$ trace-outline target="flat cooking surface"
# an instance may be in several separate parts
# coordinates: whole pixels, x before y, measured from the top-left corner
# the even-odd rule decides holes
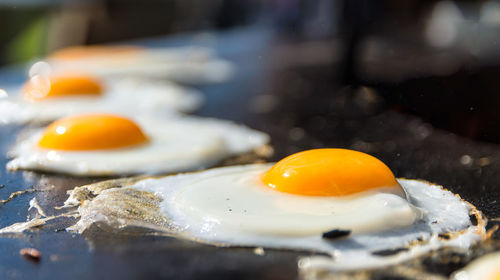
[[[475,205],[490,218],[500,217],[500,149],[500,145],[471,140],[434,127],[415,116],[396,111],[390,103],[378,102],[384,92],[375,86],[369,89],[368,97],[379,96],[352,102],[349,91],[336,88],[329,64],[319,59],[317,63],[283,63],[283,46],[288,46],[270,34],[257,29],[244,29],[216,35],[189,35],[166,39],[157,39],[138,42],[150,46],[166,46],[198,44],[214,47],[220,55],[236,63],[238,67],[237,75],[227,83],[199,87],[206,96],[207,102],[197,115],[222,118],[241,122],[270,134],[275,153],[270,160],[276,160],[300,150],[323,147],[339,147],[355,149],[372,154],[386,163],[398,177],[423,179],[443,185]],[[134,232],[113,233],[97,227],[84,236],[72,234],[61,230],[68,221],[58,221],[33,232],[0,237],[0,279],[153,279],[170,277],[176,279],[234,279],[293,279],[298,277],[296,259],[305,253],[274,250],[266,250],[263,256],[254,254],[252,249],[237,248],[227,249],[201,245],[166,237],[150,236],[142,237]],[[0,167],[0,199],[7,199],[12,192],[28,190],[6,203],[0,203],[0,227],[27,220],[29,200],[36,196],[41,206],[60,205],[66,198],[65,192],[75,186],[91,182],[89,178],[78,178],[30,172],[9,172]],[[443,276],[464,265],[465,260],[441,262],[437,257],[424,260],[424,268],[430,273]],[[0,127],[0,152],[3,156],[15,140],[19,126]],[[43,252],[40,263],[27,262],[19,254],[19,249],[32,246]],[[0,75],[1,86],[24,79],[24,70],[8,69]],[[498,241],[499,235],[495,233],[493,242],[474,250],[470,257],[499,246]],[[1,155],[0,165],[5,166],[7,159]],[[383,271],[373,277],[384,278]],[[489,228],[499,222],[490,221]],[[354,106],[338,106],[349,103]]]

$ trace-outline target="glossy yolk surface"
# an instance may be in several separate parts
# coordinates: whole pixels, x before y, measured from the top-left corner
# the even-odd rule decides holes
[[[54,122],[45,129],[41,138],[38,143],[40,147],[48,149],[77,151],[90,150],[98,150],[120,148],[145,143],[148,139],[137,124],[130,120],[119,116],[104,114],[87,114],[67,117]]]
[[[41,86],[30,80],[25,86],[24,91],[26,99],[35,100],[40,100],[49,98],[76,95],[102,95],[103,89],[98,80],[92,77],[83,75],[69,75],[67,76],[55,76],[48,79],[50,83],[48,90],[44,88],[36,88]],[[37,93],[38,94],[33,94],[33,90]]]
[[[374,157],[367,154],[355,151],[343,149],[316,149],[297,153],[287,157],[277,163],[268,171],[262,175],[262,180],[266,185],[279,191],[293,194],[313,196],[339,196],[353,194],[377,188],[395,186],[399,186],[391,170],[382,162]]]
[[[128,46],[124,45],[112,46],[102,46],[97,45],[93,46],[74,46],[61,49],[48,56],[53,59],[68,60],[83,59],[87,58],[104,57],[111,55],[113,56],[118,55],[128,55],[136,53],[145,49],[138,46]]]

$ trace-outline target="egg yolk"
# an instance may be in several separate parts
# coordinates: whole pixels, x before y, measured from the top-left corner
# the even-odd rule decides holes
[[[311,196],[339,196],[348,195],[383,187],[399,186],[391,170],[382,162],[376,158],[365,153],[343,149],[315,149],[297,153],[287,157],[275,164],[272,168],[262,175],[262,181],[268,186],[276,190],[287,193]]]
[[[498,269],[487,279],[496,280],[500,280],[500,269]]]
[[[74,46],[61,49],[51,54],[49,57],[53,59],[66,60],[70,60],[100,57],[120,55],[128,55],[136,53],[140,51],[144,50],[144,48],[139,46],[128,46],[124,45],[108,46],[103,46],[96,45],[92,46]]]
[[[40,147],[48,149],[76,151],[89,150],[99,150],[119,148],[145,143],[148,139],[137,124],[130,120],[119,116],[104,114],[87,114],[67,117],[54,122],[47,127],[38,143]]]
[[[102,94],[103,90],[98,80],[92,77],[83,75],[67,75],[63,76],[56,76],[48,78],[48,89],[46,86],[38,84],[37,82],[32,80],[27,83],[24,88],[25,98],[32,100],[39,100],[56,97],[60,97],[73,95],[98,95]]]

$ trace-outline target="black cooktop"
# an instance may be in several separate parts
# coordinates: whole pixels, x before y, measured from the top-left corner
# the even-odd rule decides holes
[[[330,61],[318,59],[308,64],[297,58],[291,62],[284,53],[297,46],[297,42],[286,42],[268,32],[253,28],[218,33],[211,36],[186,35],[135,42],[148,46],[178,46],[192,44],[213,47],[219,55],[236,63],[238,70],[234,78],[225,83],[197,86],[206,96],[206,105],[195,114],[237,121],[270,134],[275,153],[269,160],[273,161],[300,150],[323,147],[338,147],[354,149],[372,154],[386,163],[398,177],[424,179],[444,186],[475,205],[491,220],[487,228],[494,227],[500,214],[500,145],[466,138],[436,127],[388,98],[386,85],[353,86],[347,87],[337,85]],[[217,248],[167,237],[141,235],[136,232],[117,232],[97,226],[82,236],[63,231],[71,219],[54,221],[34,231],[0,236],[0,278],[5,279],[220,279],[298,279],[297,258],[305,253],[275,250],[266,250],[263,256],[255,254],[250,248]],[[98,180],[32,172],[8,172],[3,167],[7,161],[5,154],[21,129],[17,126],[0,126],[0,199],[7,199],[13,192],[24,191],[7,202],[0,203],[0,227],[27,220],[29,201],[35,196],[42,207],[61,205],[66,198],[66,191],[76,186]],[[419,268],[431,274],[445,277],[474,257],[499,247],[500,234],[493,234],[493,241],[476,247],[467,255],[452,258],[456,254],[444,252],[421,259]],[[24,67],[10,67],[0,73],[0,87],[23,81],[25,76]],[[39,262],[25,260],[18,252],[25,247],[37,248],[43,254]],[[373,272],[373,278],[405,278],[389,270]],[[331,42],[323,42],[327,47],[332,46]]]

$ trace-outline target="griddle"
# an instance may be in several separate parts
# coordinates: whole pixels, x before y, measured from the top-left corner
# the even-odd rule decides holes
[[[338,147],[354,149],[372,154],[386,163],[398,177],[424,179],[444,186],[478,207],[488,218],[496,218],[500,216],[500,145],[461,137],[446,130],[437,128],[418,117],[388,104],[375,85],[369,88],[339,88],[333,77],[330,61],[321,59],[316,63],[282,63],[283,46],[294,43],[281,41],[268,31],[257,28],[244,28],[215,34],[211,36],[192,34],[130,42],[151,47],[197,45],[212,47],[222,57],[232,61],[239,67],[235,76],[227,83],[197,86],[206,96],[206,104],[195,115],[233,120],[271,134],[275,154],[268,160],[275,161],[300,150],[324,147]],[[117,231],[98,224],[82,236],[68,232],[63,228],[75,221],[60,219],[31,232],[0,236],[0,279],[298,279],[297,257],[312,253],[265,249],[264,255],[256,254],[249,248],[219,248],[152,234],[145,234],[141,229]],[[100,180],[105,178],[78,178],[62,175],[31,172],[9,172],[0,167],[0,199],[5,199],[15,191],[26,191],[0,206],[0,227],[27,220],[29,201],[35,196],[41,206],[60,205],[66,198],[66,191],[80,185]],[[491,241],[476,246],[465,254],[441,250],[397,268],[372,272],[371,277],[375,279],[407,279],[410,274],[400,273],[409,267],[422,274],[446,277],[475,257],[500,248],[499,233],[494,233]],[[0,126],[0,165],[4,167],[8,159],[4,156],[22,128],[14,125]],[[13,66],[0,72],[0,87],[22,82],[25,78],[26,68]],[[42,253],[40,261],[26,260],[19,253],[19,249],[32,246]],[[365,96],[378,98],[353,100],[352,96]],[[499,221],[491,221],[487,228],[493,228]],[[58,210],[45,208],[54,214]]]

